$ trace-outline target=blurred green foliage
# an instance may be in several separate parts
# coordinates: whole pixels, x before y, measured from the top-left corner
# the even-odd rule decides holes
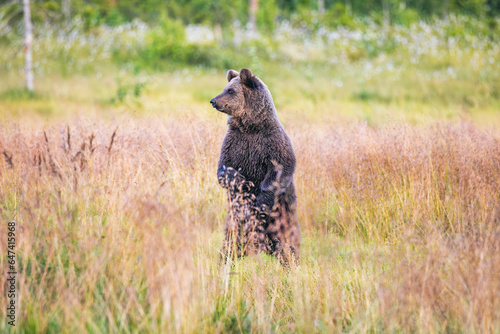
[[[36,75],[58,72],[65,76],[98,73],[112,64],[127,71],[132,68],[141,70],[174,71],[186,67],[213,69],[223,69],[249,67],[258,73],[265,67],[290,69],[299,65],[350,69],[355,65],[366,80],[385,71],[399,77],[406,68],[427,69],[434,80],[444,80],[470,70],[482,80],[494,82],[498,51],[500,0],[408,0],[404,1],[388,0],[314,0],[280,0],[258,1],[256,19],[258,31],[256,35],[249,27],[249,0],[183,0],[166,2],[158,0],[31,0],[36,44],[34,51]],[[23,41],[22,8],[20,0],[0,1],[0,72],[22,71],[24,61],[22,55]],[[123,100],[125,96],[140,96],[143,88],[141,83],[118,84],[117,100]],[[370,90],[351,93],[353,100],[386,100]],[[497,94],[495,85],[485,91],[488,96]],[[316,76],[305,73],[306,78]],[[423,76],[417,71],[414,76]]]
[[[168,59],[173,62],[186,62],[192,53],[193,52],[188,51],[185,42],[185,33],[184,26],[179,21],[167,20],[162,21],[159,27],[148,32],[146,36],[145,48],[141,52],[142,58],[147,62],[156,62],[160,60]]]
[[[276,22],[283,19],[307,23],[318,16],[321,22],[327,26],[338,25],[351,26],[355,17],[370,17],[381,20],[388,20],[392,23],[409,24],[421,18],[437,16],[443,17],[449,14],[462,14],[483,17],[493,17],[500,14],[500,0],[350,0],[271,0],[258,2],[257,22],[259,29],[268,31],[273,29]],[[232,25],[236,21],[243,25],[248,24],[249,10],[249,0],[179,0],[175,1],[147,0],[32,0],[32,17],[35,22],[52,21],[63,21],[67,18],[63,8],[68,8],[70,16],[83,18],[88,28],[103,24],[114,26],[137,19],[150,24],[155,24],[163,21],[165,17],[187,24],[205,24],[224,27]],[[3,11],[10,11],[5,17],[11,25],[22,19],[22,0],[2,0],[0,5]],[[325,10],[319,14],[320,2]]]

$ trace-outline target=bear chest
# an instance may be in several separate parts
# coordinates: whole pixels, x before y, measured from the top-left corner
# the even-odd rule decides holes
[[[257,135],[240,135],[238,136],[233,136],[228,146],[228,150],[226,153],[230,156],[230,160],[233,168],[240,171],[240,173],[244,175],[246,179],[253,182],[257,187],[263,180],[267,171],[267,166],[269,163],[269,147],[262,138]]]

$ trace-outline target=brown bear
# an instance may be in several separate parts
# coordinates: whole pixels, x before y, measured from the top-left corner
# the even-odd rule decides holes
[[[228,130],[222,144],[217,173],[220,185],[228,190],[230,210],[225,225],[225,241],[222,252],[223,257],[240,256],[255,252],[263,252],[277,256],[285,263],[299,259],[300,231],[297,215],[297,200],[293,177],[296,160],[291,142],[278,119],[272,96],[266,85],[248,69],[242,69],[239,73],[233,70],[227,72],[228,83],[223,92],[210,101],[214,108],[228,115]]]

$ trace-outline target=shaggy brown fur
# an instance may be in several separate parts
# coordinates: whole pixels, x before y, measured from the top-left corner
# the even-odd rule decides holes
[[[292,258],[299,259],[300,231],[296,212],[297,202],[293,178],[296,161],[294,152],[290,140],[278,119],[272,97],[266,85],[248,69],[242,69],[239,73],[233,70],[228,71],[227,76],[228,84],[222,93],[210,101],[215,109],[228,114],[228,130],[222,145],[218,169],[218,176],[221,186],[228,189],[230,209],[226,223],[226,241],[223,250],[225,256],[234,255],[242,256],[250,252],[264,252],[275,255],[287,263]],[[235,253],[228,248],[232,244],[237,246]]]

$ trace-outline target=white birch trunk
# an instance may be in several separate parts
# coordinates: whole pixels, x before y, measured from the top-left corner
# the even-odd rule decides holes
[[[325,10],[325,1],[323,0],[318,0],[318,11],[320,14],[324,14]]]
[[[66,21],[69,21],[71,13],[70,14],[71,9],[70,8],[70,4],[71,0],[63,0],[62,3],[62,12]]]
[[[251,28],[251,32],[255,35],[257,31],[256,15],[258,10],[258,0],[250,0],[249,3],[250,11],[249,20]]]
[[[387,29],[390,23],[390,16],[388,0],[382,0],[383,13],[384,21],[384,27]]]
[[[345,5],[346,11],[349,16],[352,16],[352,7],[351,0],[345,0]]]
[[[32,44],[33,38],[29,0],[23,0],[24,21],[25,33],[25,70],[26,88],[30,91],[34,91],[34,79],[32,61]]]

